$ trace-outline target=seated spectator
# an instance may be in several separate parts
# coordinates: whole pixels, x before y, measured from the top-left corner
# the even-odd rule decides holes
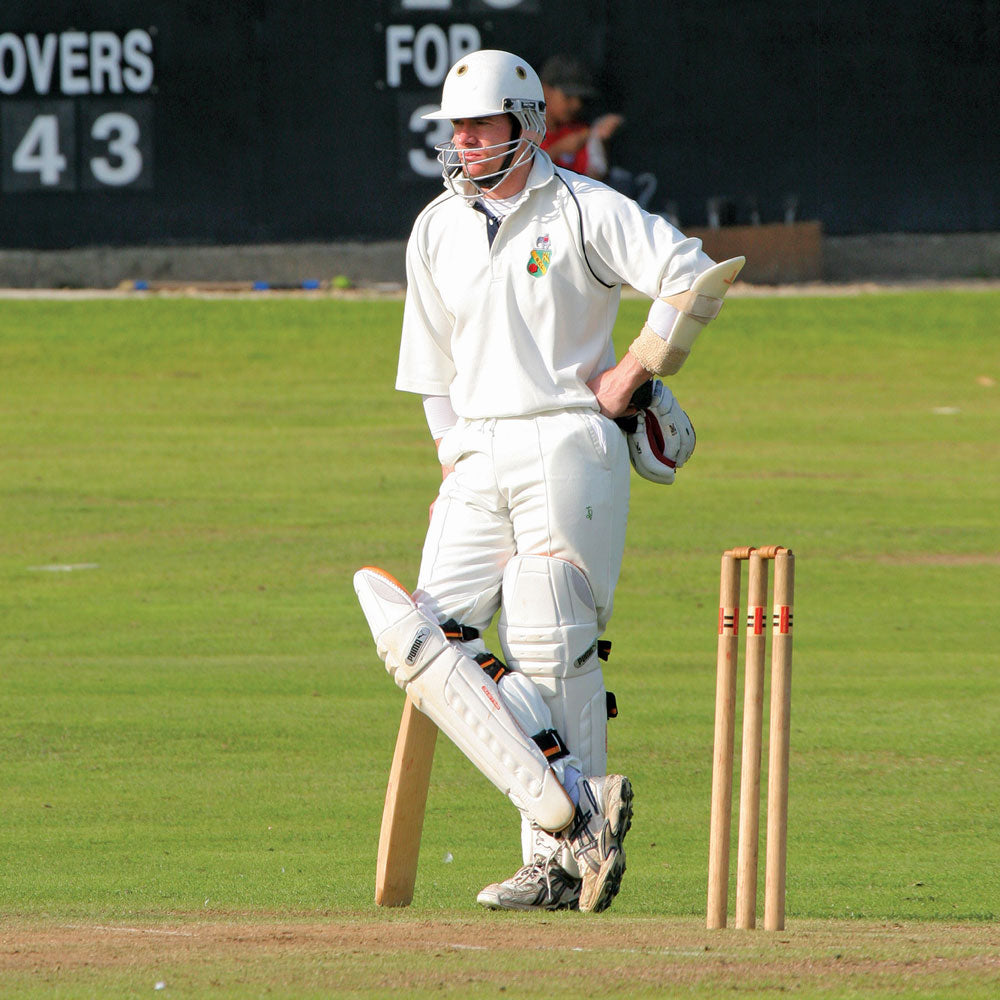
[[[581,117],[584,104],[598,95],[592,76],[582,62],[568,55],[553,55],[542,66],[540,76],[546,101],[546,117],[547,133],[541,145],[557,165],[600,180],[606,180],[609,172],[607,152],[607,143],[624,121],[620,114],[607,114],[599,117],[588,125]]]
[[[608,142],[625,121],[622,115],[613,113],[601,115],[588,124],[582,115],[585,104],[599,95],[588,68],[573,56],[552,55],[543,65],[540,76],[546,101],[546,118],[547,132],[541,146],[557,165],[605,182],[638,202],[647,211],[658,184],[655,176],[648,172],[636,174],[617,165],[609,165]]]

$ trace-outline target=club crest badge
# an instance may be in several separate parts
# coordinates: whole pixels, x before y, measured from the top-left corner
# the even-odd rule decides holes
[[[546,274],[551,261],[553,249],[548,234],[537,237],[535,247],[531,252],[527,267],[528,273],[534,277],[540,277]]]

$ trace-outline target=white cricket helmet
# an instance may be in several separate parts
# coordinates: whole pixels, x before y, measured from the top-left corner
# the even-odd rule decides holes
[[[658,379],[653,379],[651,385],[651,397],[650,401],[633,399],[640,406],[634,430],[629,427],[626,431],[631,462],[637,473],[645,479],[662,484],[673,484],[676,470],[685,464],[695,448],[696,438],[690,419],[667,387]]]
[[[449,71],[443,85],[441,109],[421,116],[428,120],[455,120],[511,114],[520,125],[520,133],[508,141],[479,151],[504,157],[500,168],[493,173],[473,180],[463,171],[461,153],[451,140],[437,147],[445,181],[456,194],[472,199],[502,182],[512,170],[531,159],[545,134],[545,101],[541,81],[527,61],[511,53],[498,50],[479,50],[462,57]]]

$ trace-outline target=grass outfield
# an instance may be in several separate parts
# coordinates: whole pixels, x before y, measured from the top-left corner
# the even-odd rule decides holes
[[[437,471],[418,400],[392,390],[401,303],[315,299],[4,301],[0,310],[0,779],[0,974],[4,996],[134,996],[165,982],[164,996],[474,995],[652,996],[740,989],[752,994],[992,997],[1000,984],[1000,660],[993,635],[1000,588],[1000,293],[956,291],[812,298],[734,298],[672,384],[699,432],[697,453],[669,490],[633,477],[632,513],[606,676],[622,710],[609,732],[611,763],[632,776],[637,802],[624,888],[609,914],[486,914],[474,903],[478,888],[518,867],[516,814],[446,741],[439,741],[414,904],[408,912],[378,912],[372,903],[377,828],[402,698],[376,659],[350,581],[356,566],[376,562],[412,584]],[[788,544],[797,554],[786,933],[703,932],[720,551],[735,544]],[[618,324],[622,347],[642,321],[644,305],[626,300]]]

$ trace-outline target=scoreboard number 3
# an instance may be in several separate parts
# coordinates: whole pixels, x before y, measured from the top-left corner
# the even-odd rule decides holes
[[[94,122],[90,131],[91,138],[107,144],[108,155],[91,158],[89,162],[90,169],[95,179],[100,183],[108,186],[119,187],[134,183],[142,174],[143,158],[139,145],[141,136],[138,124],[134,118],[122,112],[107,112],[99,116]]]

